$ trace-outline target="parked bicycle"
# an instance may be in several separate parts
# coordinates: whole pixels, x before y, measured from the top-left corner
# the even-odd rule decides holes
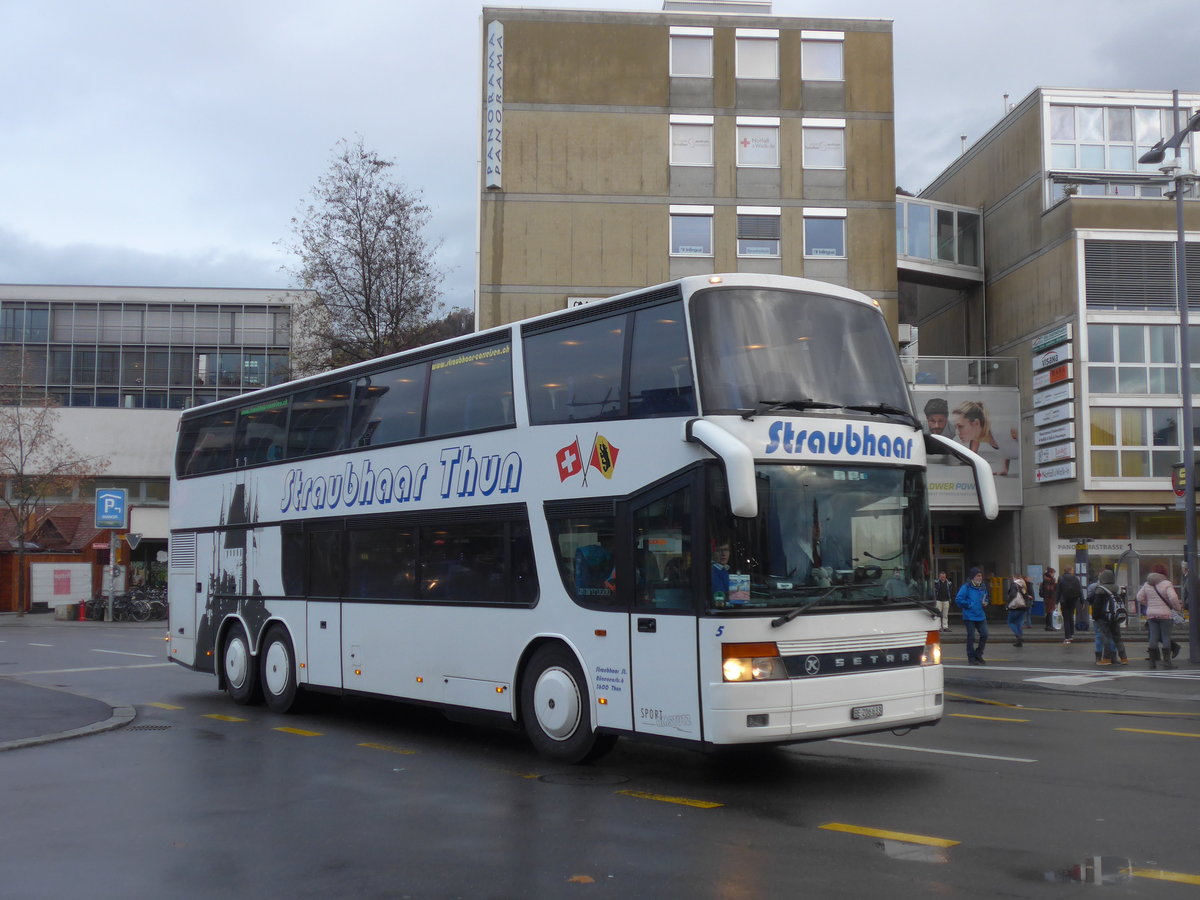
[[[114,597],[112,603],[112,621],[125,621],[144,622],[150,619],[152,611],[151,603],[138,594],[122,593]],[[109,598],[102,595],[89,599],[85,604],[85,613],[88,619],[102,621],[106,619]]]

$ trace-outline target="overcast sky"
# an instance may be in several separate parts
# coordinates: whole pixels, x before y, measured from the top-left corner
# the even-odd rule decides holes
[[[434,213],[430,237],[443,243],[439,261],[448,272],[444,299],[451,305],[472,305],[477,188],[478,38],[481,3],[458,0],[206,0],[197,3],[156,0],[0,0],[0,283],[250,287],[285,287],[290,219],[327,168],[337,139],[362,135],[367,146],[396,161],[395,176],[411,189],[420,189]],[[963,133],[973,142],[1001,117],[1005,93],[1016,104],[1036,86],[1200,90],[1200,11],[1195,0],[890,0],[774,0],[775,15],[890,19],[894,22],[897,184],[918,192],[959,153]],[[532,1],[523,6],[660,10],[662,0],[606,0],[560,3]]]

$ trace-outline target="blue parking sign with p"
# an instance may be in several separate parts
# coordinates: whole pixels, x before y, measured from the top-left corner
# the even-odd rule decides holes
[[[126,528],[127,494],[126,489],[97,489],[96,493],[95,516],[95,527],[99,529],[122,529]]]

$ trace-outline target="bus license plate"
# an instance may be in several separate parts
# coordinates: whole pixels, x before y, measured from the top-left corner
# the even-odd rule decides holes
[[[855,707],[851,709],[851,716],[852,720],[861,720],[877,718],[882,716],[883,710],[882,704],[876,704],[874,705]]]

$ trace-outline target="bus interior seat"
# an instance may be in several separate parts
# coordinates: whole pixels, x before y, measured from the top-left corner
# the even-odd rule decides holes
[[[574,582],[577,596],[607,596],[610,592],[605,584],[612,572],[613,564],[610,552],[600,544],[582,546],[576,549],[574,557]]]

